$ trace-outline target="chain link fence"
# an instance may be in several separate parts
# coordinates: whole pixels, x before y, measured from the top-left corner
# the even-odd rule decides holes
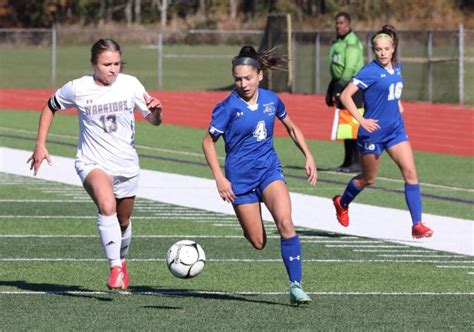
[[[112,38],[118,41],[122,48],[123,58],[126,63],[124,71],[138,77],[148,89],[181,90],[217,90],[230,89],[232,82],[230,62],[244,44],[250,44],[258,48],[264,35],[262,30],[231,31],[205,30],[192,30],[182,34],[162,34],[156,29],[141,27],[122,29],[72,29],[68,28],[48,29],[0,29],[0,88],[55,88],[72,79],[91,72],[90,61],[90,47],[98,38]],[[474,105],[474,55],[474,30],[460,28],[456,30],[399,30],[400,38],[399,55],[404,68],[403,73],[405,82],[403,99]],[[329,80],[328,49],[335,36],[335,31],[293,31],[291,37],[293,41],[290,57],[293,62],[291,68],[292,83],[291,92],[324,94]],[[373,31],[355,31],[365,46],[366,63],[373,58],[369,44]]]

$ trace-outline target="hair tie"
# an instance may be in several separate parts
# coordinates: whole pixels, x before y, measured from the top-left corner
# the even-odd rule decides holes
[[[235,68],[235,66],[240,65],[249,65],[254,67],[259,70],[260,70],[260,64],[256,59],[249,57],[241,57],[232,62],[232,68]]]

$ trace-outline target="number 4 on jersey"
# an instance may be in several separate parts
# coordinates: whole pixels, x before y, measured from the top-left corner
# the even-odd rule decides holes
[[[265,121],[259,121],[253,133],[253,136],[259,141],[265,140],[267,136],[267,132],[266,128]]]

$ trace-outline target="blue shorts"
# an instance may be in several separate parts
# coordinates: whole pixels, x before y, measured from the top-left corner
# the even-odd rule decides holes
[[[368,154],[382,155],[383,151],[397,144],[406,141],[408,141],[408,137],[404,129],[400,131],[385,141],[379,142],[371,142],[369,137],[358,137],[357,142],[358,149],[363,155]]]
[[[271,171],[266,172],[259,182],[251,191],[244,193],[240,194],[236,194],[236,198],[233,202],[233,205],[237,205],[254,203],[263,201],[262,194],[265,188],[271,183],[275,181],[281,181],[286,182],[284,175],[280,167]]]

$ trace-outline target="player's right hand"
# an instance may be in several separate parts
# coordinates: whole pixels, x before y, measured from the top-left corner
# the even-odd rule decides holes
[[[378,120],[372,119],[364,119],[360,124],[362,127],[370,133],[380,129],[380,125],[378,124]]]
[[[220,179],[216,179],[216,182],[219,194],[222,199],[227,202],[232,203],[235,199],[235,195],[232,189],[232,186],[229,180],[225,177]]]
[[[49,154],[48,150],[44,147],[39,147],[37,146],[30,157],[28,158],[27,163],[30,163],[30,170],[34,170],[34,175],[36,176],[40,167],[42,162],[46,159],[48,163],[51,167],[52,161]]]

